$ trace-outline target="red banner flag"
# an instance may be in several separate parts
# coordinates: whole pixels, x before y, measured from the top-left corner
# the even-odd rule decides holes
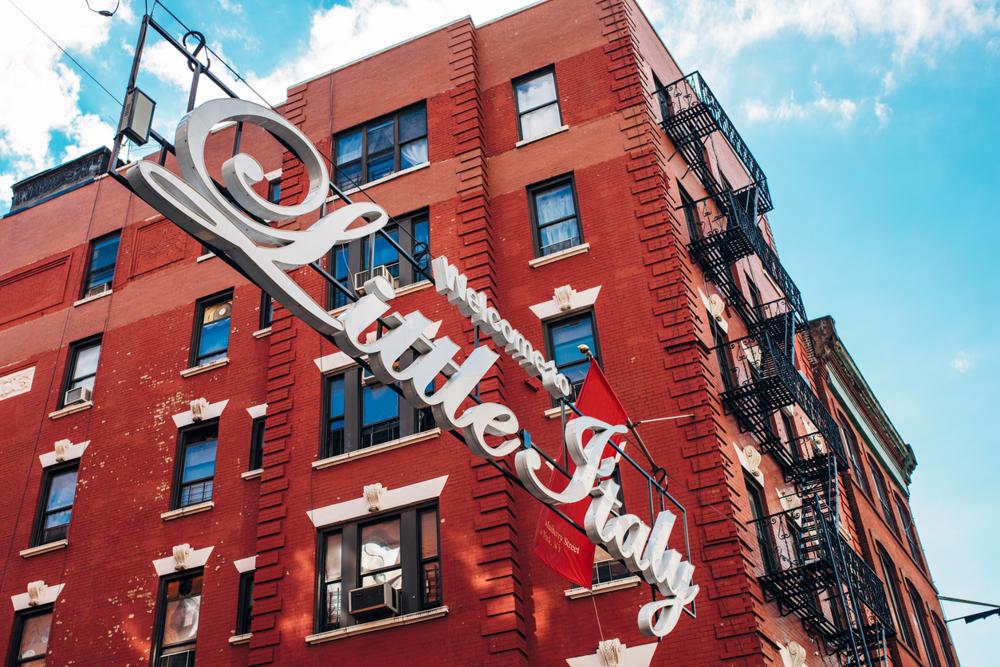
[[[552,509],[544,506],[541,510],[536,530],[534,550],[537,557],[554,570],[584,588],[591,588],[592,582],[595,546],[588,537],[569,524]],[[627,414],[597,363],[592,361],[575,405],[582,414],[613,424],[628,424]],[[568,517],[582,526],[590,501],[589,497],[575,503],[556,506]],[[550,488],[563,489],[569,480],[557,469],[553,469],[549,482]],[[617,454],[609,443],[601,459]],[[572,474],[564,450],[559,462]],[[614,440],[621,448],[622,440]]]

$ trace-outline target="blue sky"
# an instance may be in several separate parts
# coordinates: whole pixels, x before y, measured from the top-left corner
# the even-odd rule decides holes
[[[997,4],[970,0],[816,0],[807,4],[781,0],[645,0],[644,7],[685,70],[700,69],[721,99],[767,173],[776,206],[771,218],[783,260],[802,290],[811,316],[833,314],[843,339],[920,462],[912,485],[914,513],[941,594],[1000,602],[1000,575],[992,563],[1000,546],[995,480],[1000,469],[1000,448],[989,421],[1000,395],[1000,272],[998,268],[1000,168],[994,149],[1000,142],[1000,22]],[[170,0],[169,7],[197,28],[273,102],[283,99],[284,86],[470,12],[480,22],[521,5],[521,1],[365,0],[351,4]],[[107,141],[118,113],[114,103],[4,1],[0,2],[0,61],[13,66],[3,70],[5,94],[0,100],[0,210],[6,210],[11,182]],[[53,2],[14,0],[118,96],[124,88],[143,3],[124,1],[111,21],[86,11],[83,0]],[[142,83],[160,103],[157,124],[165,128],[180,115],[179,96],[185,69],[163,58]],[[970,625],[950,625],[964,666],[994,664],[998,617]],[[945,605],[949,618],[974,609]],[[114,6],[113,0],[90,0],[94,7]]]

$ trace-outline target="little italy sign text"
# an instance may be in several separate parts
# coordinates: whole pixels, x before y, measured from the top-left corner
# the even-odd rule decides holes
[[[610,478],[617,461],[612,457],[602,459],[609,438],[626,432],[626,427],[585,416],[567,421],[564,436],[568,453],[575,466],[569,484],[557,491],[538,476],[544,465],[538,452],[522,445],[518,418],[508,406],[488,401],[462,408],[499,357],[489,346],[478,346],[457,362],[460,347],[446,335],[431,339],[423,334],[431,323],[421,312],[387,314],[395,294],[392,285],[379,275],[365,283],[364,295],[337,318],[317,304],[286,272],[322,258],[332,247],[371,235],[388,223],[387,213],[375,204],[355,203],[340,207],[302,231],[277,229],[254,221],[245,212],[266,220],[285,221],[319,210],[327,195],[329,179],[325,161],[307,137],[277,113],[243,100],[224,99],[206,102],[182,119],[176,131],[175,145],[181,178],[153,161],[139,161],[125,174],[134,191],[163,215],[239,266],[259,287],[318,332],[331,337],[340,350],[357,359],[364,355],[380,382],[396,385],[413,405],[432,409],[438,424],[462,433],[468,449],[477,456],[496,460],[514,454],[514,466],[527,491],[551,506],[591,499],[584,523],[588,537],[656,588],[662,597],[639,608],[638,628],[647,635],[663,637],[676,626],[684,606],[695,598],[700,588],[692,583],[694,567],[667,543],[677,517],[669,511],[660,511],[651,527],[633,514],[619,514],[618,484]],[[214,126],[229,121],[257,124],[277,137],[302,161],[309,179],[308,193],[300,204],[278,205],[259,196],[252,188],[264,175],[259,162],[242,152],[224,162],[221,173],[232,202],[216,189],[205,162],[205,143]],[[556,398],[570,395],[569,381],[487,302],[485,295],[467,287],[467,279],[442,256],[432,262],[436,288],[486,332],[530,374],[540,377],[545,388]],[[373,341],[366,334],[381,317],[389,326]],[[417,356],[403,368],[397,362],[411,349]],[[442,373],[448,379],[437,389],[432,381]]]

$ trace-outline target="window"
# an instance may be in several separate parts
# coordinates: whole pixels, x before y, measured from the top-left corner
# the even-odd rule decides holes
[[[60,398],[60,408],[67,404],[67,392],[76,389],[85,389],[85,393],[76,392],[69,400],[89,400],[93,389],[101,351],[102,340],[99,336],[72,344],[70,348],[66,379],[63,392]]]
[[[885,585],[888,591],[894,619],[902,641],[910,647],[914,647],[914,639],[905,608],[896,579],[896,570],[890,558],[880,545],[877,548]]]
[[[944,656],[947,667],[958,667],[953,654],[949,634],[942,620],[935,614],[933,614],[933,621],[940,646]]]
[[[266,292],[262,290],[261,295],[261,299],[259,311],[259,329],[265,329],[271,326],[273,321],[273,300]]]
[[[69,464],[46,469],[43,474],[41,497],[32,538],[31,547],[62,540],[67,537],[75,495],[78,472],[78,464],[74,462]]]
[[[195,329],[190,362],[192,367],[200,366],[227,358],[232,306],[232,292],[228,291],[217,295],[206,298],[199,301],[196,308]]]
[[[251,445],[249,459],[249,470],[256,470],[262,468],[264,438],[265,430],[265,417],[259,417],[252,420],[251,441]]]
[[[281,179],[280,176],[268,182],[267,200],[272,203],[279,204],[281,199]]]
[[[578,394],[589,368],[589,358],[578,348],[582,345],[586,345],[596,361],[600,364],[600,355],[593,312],[584,313],[545,323],[548,349],[551,358],[555,363],[559,372],[565,375],[572,383],[574,400]]]
[[[317,625],[320,632],[381,617],[409,613],[440,606],[443,602],[442,592],[437,507],[409,508],[399,514],[381,517],[373,521],[350,523],[320,534],[320,581],[317,604]],[[395,611],[377,604],[350,614],[350,592],[358,588],[387,586]],[[381,601],[382,595],[373,596]]]
[[[433,428],[433,420],[428,409],[417,410],[404,401],[389,386],[378,383],[371,375],[363,377],[362,368],[352,368],[343,373],[326,377],[325,385],[324,439],[320,455],[325,458],[381,444]]]
[[[757,482],[748,475],[744,474],[744,480],[747,491],[754,529],[756,534],[762,562],[766,573],[771,573],[778,570],[775,554],[768,535],[769,525],[766,520],[768,516],[762,488]]]
[[[725,335],[719,327],[714,317],[709,314],[708,318],[713,339],[713,344],[722,379],[724,391],[728,392],[734,390],[733,373],[729,357],[728,347],[729,345]]]
[[[9,664],[17,666],[22,665],[45,665],[52,622],[53,608],[50,604],[39,608],[30,608],[15,615],[14,634],[12,639]]]
[[[925,565],[922,556],[922,552],[917,538],[915,526],[913,523],[912,517],[905,503],[900,497],[896,496],[895,501],[902,525],[903,532],[907,542],[911,555],[920,568],[925,570]]]
[[[375,234],[374,246],[370,246],[368,237],[348,244],[335,246],[331,253],[328,266],[336,279],[352,290],[354,286],[354,276],[360,272],[367,272],[358,279],[367,279],[370,266],[384,266],[394,278],[397,286],[405,286],[427,278],[408,261],[380,234]],[[430,251],[429,216],[427,210],[416,213],[398,217],[384,228],[385,233],[417,262],[418,266],[429,275],[431,258]],[[328,294],[328,308],[333,309],[349,304],[349,298],[342,292],[331,285]]]
[[[399,171],[428,162],[428,145],[425,103],[421,103],[336,135],[334,140],[336,153],[335,168],[336,185],[342,190],[348,190]]]
[[[582,235],[579,222],[577,201],[573,177],[569,175],[528,187],[536,257],[541,257],[582,244]]]
[[[181,508],[212,500],[213,491],[218,429],[218,422],[188,428],[181,431],[178,458],[178,468],[176,479],[173,508]]]
[[[798,461],[801,457],[798,445],[796,441],[797,437],[791,417],[783,410],[778,410],[778,414],[784,430],[785,436],[785,447],[794,461]]]
[[[840,428],[844,438],[850,460],[851,466],[854,472],[853,476],[857,481],[864,493],[869,496],[871,495],[871,490],[868,483],[865,471],[862,465],[861,460],[859,444],[854,432],[847,419],[842,413],[838,413],[839,415]]]
[[[911,582],[907,581],[906,584],[909,597],[916,619],[916,623],[923,647],[926,658],[931,667],[940,667],[941,664],[937,653],[933,645],[933,641],[928,623],[925,609],[923,601],[919,594]]]
[[[763,302],[760,291],[749,272],[745,274],[745,278],[750,298],[750,304],[758,319],[762,320],[766,318],[766,315],[762,309]]]
[[[161,578],[158,605],[158,615],[153,663],[157,667],[193,667],[195,663],[195,648],[198,632],[203,581],[202,571],[192,573],[185,573],[181,575]]]
[[[544,70],[521,77],[513,82],[518,119],[519,137],[524,141],[538,138],[553,132],[561,127],[562,123],[554,69],[550,67]]]
[[[236,635],[243,635],[251,633],[251,627],[253,600],[254,570],[240,573],[239,586],[237,618],[235,632]]]
[[[682,208],[691,242],[697,241],[700,237],[698,226],[697,213],[694,201],[679,181],[677,183],[679,191]]]
[[[899,531],[891,505],[885,479],[876,461],[869,459],[876,495],[882,511],[883,516],[892,531],[895,535],[899,536]]]
[[[81,295],[84,298],[96,295],[110,290],[113,282],[116,261],[120,238],[119,231],[91,241],[86,274]]]

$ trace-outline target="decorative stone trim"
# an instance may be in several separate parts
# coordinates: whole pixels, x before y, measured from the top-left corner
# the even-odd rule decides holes
[[[344,194],[348,195],[362,191],[368,190],[370,188],[406,175],[430,167],[429,161],[414,166],[365,183],[360,186],[344,191]],[[328,203],[341,199],[336,194],[327,199]]]
[[[358,364],[354,359],[343,352],[336,352],[313,360],[321,374],[325,375],[337,372],[351,367]]]
[[[312,645],[318,644],[385,629],[436,619],[446,616],[450,611],[446,605],[436,608],[350,626],[315,634],[309,635],[305,638],[306,643]]]
[[[234,646],[239,645],[243,645],[247,644],[251,641],[252,637],[252,633],[248,633],[244,634],[231,636],[228,639],[228,643]]]
[[[41,580],[29,582],[25,593],[23,593],[11,596],[11,600],[15,613],[32,607],[41,606],[54,603],[66,584],[59,584],[50,586]]]
[[[256,563],[257,555],[247,557],[233,561],[233,564],[239,573],[243,573],[255,570],[256,568]]]
[[[578,255],[586,253],[590,251],[591,247],[589,241],[581,244],[540,257],[534,258],[528,261],[530,268],[536,268]]]
[[[569,599],[577,599],[590,597],[596,595],[632,588],[637,586],[642,582],[638,576],[633,575],[612,581],[596,584],[590,589],[579,587],[575,587],[564,591],[564,595]]]
[[[393,489],[385,489],[379,504],[380,511],[386,511],[440,497],[449,476],[445,475],[440,477]],[[370,505],[365,495],[359,497],[306,512],[310,520],[316,528],[342,523],[370,515]]]
[[[38,457],[43,468],[47,468],[60,463],[81,458],[90,441],[86,441],[74,444],[69,439],[64,439],[56,441],[54,451],[45,453]]]
[[[715,321],[719,328],[724,333],[728,333],[728,322],[724,316],[726,304],[723,298],[716,293],[706,296],[699,287],[698,293],[705,308],[711,318]]]
[[[338,465],[361,458],[367,457],[413,444],[433,439],[442,434],[441,428],[434,428],[429,430],[417,433],[370,447],[349,452],[315,461],[311,464],[313,468],[318,470]]]
[[[263,468],[257,468],[252,470],[246,471],[241,473],[241,478],[245,480],[250,480],[260,478],[263,472]]]
[[[62,539],[22,550],[19,553],[20,557],[24,558],[28,558],[54,551],[65,549],[68,545],[68,539]]]
[[[592,306],[596,303],[601,287],[597,286],[580,292],[567,285],[554,288],[552,300],[529,306],[530,310],[541,320],[550,319],[554,317],[569,314]]]
[[[563,125],[545,134],[533,138],[520,140],[515,143],[515,148],[519,148],[566,131],[570,128],[568,125]]]
[[[272,332],[272,328],[270,326],[260,329],[251,333],[252,337],[259,339],[269,336]]]
[[[196,262],[201,263],[210,259],[216,257],[215,252],[208,252],[197,257]]]
[[[593,654],[565,659],[569,667],[648,667],[651,663],[656,650],[659,644],[655,642],[632,647],[628,647],[615,638],[601,641]]]
[[[76,403],[62,408],[53,412],[49,413],[48,417],[54,420],[86,410],[91,409],[94,405],[92,401],[83,401],[85,402]]]
[[[207,511],[213,509],[215,505],[214,501],[206,501],[204,502],[195,504],[161,513],[161,520],[168,521],[191,515]]]
[[[185,378],[194,376],[228,365],[230,361],[228,357],[216,361],[198,366],[188,368],[180,371],[180,375]]]
[[[201,567],[205,565],[215,546],[198,549],[192,549],[190,545],[186,543],[172,547],[172,555],[153,561],[153,565],[158,576],[165,576],[180,571]]]
[[[804,667],[808,653],[806,648],[793,640],[786,645],[779,647],[779,654],[782,660],[783,667]]]
[[[113,293],[113,289],[109,289],[103,292],[79,299],[73,302],[73,307],[77,307],[109,296]]]
[[[282,176],[282,170],[283,169],[279,168],[268,172],[264,175],[264,181],[270,182]]]
[[[432,286],[432,281],[425,279],[397,288],[395,291],[395,296],[398,297],[424,290]]]
[[[230,400],[226,399],[215,403],[207,403],[206,399],[201,398],[191,402],[193,404],[199,401],[205,401],[200,410],[200,418],[196,418],[194,408],[185,412],[179,413],[172,416],[175,426],[179,429],[192,424],[198,421],[204,421],[219,418]]]
[[[36,366],[32,366],[27,368],[23,368],[8,374],[0,378],[0,401],[22,394],[30,392],[33,382]]]
[[[255,419],[266,416],[267,403],[257,405],[246,408],[248,413],[252,419]]]
[[[764,476],[763,472],[760,468],[762,458],[761,454],[754,446],[750,445],[740,448],[738,444],[733,443],[737,456],[743,468],[762,484],[764,480]]]

